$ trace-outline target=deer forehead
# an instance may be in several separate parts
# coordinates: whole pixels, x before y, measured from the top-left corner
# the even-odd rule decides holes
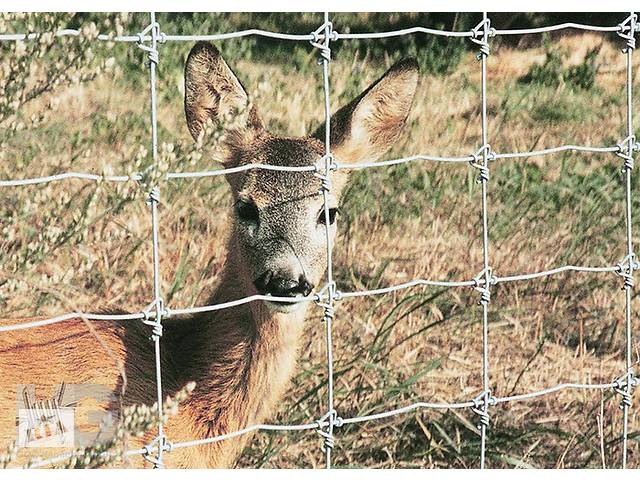
[[[296,172],[255,169],[245,173],[244,177],[237,185],[237,191],[240,197],[254,202],[259,208],[313,199],[320,196],[321,182],[311,171]],[[306,166],[315,166],[323,156],[323,147],[320,141],[309,138],[287,138],[270,136],[256,142],[241,153],[241,164],[256,163],[268,165],[293,167]]]
[[[301,202],[305,201],[311,203],[322,201],[321,188],[321,181],[310,172],[288,172],[260,170],[247,173],[243,186],[239,192],[239,197],[254,202],[258,208],[295,207],[300,207]]]

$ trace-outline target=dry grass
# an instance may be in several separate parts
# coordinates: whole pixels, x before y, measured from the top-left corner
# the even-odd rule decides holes
[[[67,182],[3,191],[1,252],[4,272],[20,278],[1,283],[0,306],[11,316],[58,313],[61,305],[46,291],[52,288],[90,310],[99,304],[137,310],[151,299],[150,220],[142,195],[133,187]],[[477,291],[427,288],[339,303],[335,325],[336,408],[343,417],[389,409],[416,401],[452,401],[472,399],[481,389],[481,317]],[[482,268],[479,196],[474,172],[466,166],[416,164],[355,173],[347,194],[336,249],[336,269],[341,289],[371,288],[417,279],[470,279]],[[566,154],[495,163],[490,183],[491,262],[497,275],[536,271],[564,264],[601,265],[618,263],[624,256],[623,190],[617,156]],[[498,286],[490,304],[490,346],[491,388],[495,396],[531,391],[565,381],[610,382],[623,371],[624,305],[620,277],[569,274],[547,279]],[[540,88],[515,81],[545,56],[542,49],[494,51],[489,61],[489,137],[496,152],[514,151],[568,144],[610,145],[624,137],[624,59],[614,46],[604,43],[599,58],[602,65],[595,92]],[[42,131],[24,132],[6,154],[1,177],[23,177],[70,170],[131,170],[141,145],[148,145],[147,96],[108,78],[88,86],[59,93],[60,109]],[[565,392],[493,409],[488,451],[489,466],[596,467],[602,463],[597,418],[604,401],[604,455],[607,466],[619,466],[621,421],[618,399],[607,393]],[[229,206],[227,190],[220,178],[172,183],[163,188],[161,239],[164,290],[171,306],[196,305],[203,302],[223,264],[225,221]],[[379,467],[477,467],[479,439],[471,412],[422,412],[337,430],[336,464]],[[479,66],[470,53],[452,75],[436,78],[424,72],[406,137],[388,157],[419,152],[446,155],[466,155],[480,144]],[[278,131],[301,136],[321,119],[320,77],[282,71],[278,66],[230,61],[253,92],[270,127]],[[323,329],[319,313],[309,320],[299,371],[275,421],[296,422],[318,417],[324,408],[326,374]],[[240,462],[241,466],[298,467],[321,465],[320,438],[312,434],[259,434]],[[174,76],[161,80],[160,137],[182,151],[191,143],[182,118],[180,77]],[[333,98],[347,99],[341,92],[359,91],[384,70],[384,66],[338,59],[332,65]],[[588,49],[601,41],[599,36],[584,35],[560,39],[560,44],[574,52],[568,62],[579,63]],[[640,419],[636,409],[631,411],[631,465],[638,468]],[[172,169],[195,169],[208,164],[186,165],[166,154]],[[634,327],[638,330],[638,301],[634,298]]]

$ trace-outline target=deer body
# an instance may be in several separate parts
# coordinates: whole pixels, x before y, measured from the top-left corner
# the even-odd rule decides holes
[[[161,347],[163,394],[172,395],[192,380],[197,385],[176,416],[170,417],[165,432],[171,442],[208,438],[261,423],[273,415],[293,373],[309,303],[286,304],[262,300],[186,318],[165,318]],[[226,261],[218,285],[207,304],[219,304],[259,293],[281,297],[305,297],[320,283],[326,266],[326,235],[335,236],[334,216],[346,175],[336,171],[328,201],[329,215],[325,215],[319,180],[310,172],[298,173],[252,170],[226,176],[235,201]],[[0,333],[0,449],[16,438],[16,401],[19,384],[34,384],[38,394],[48,397],[59,383],[104,385],[114,395],[90,407],[118,412],[124,404],[154,404],[156,383],[153,342],[149,340],[150,328],[139,321],[92,322],[93,332],[79,319],[44,327]],[[208,121],[219,122],[221,118],[244,108],[249,113],[239,125],[225,132],[226,140],[220,154],[225,168],[250,163],[296,166],[319,164],[322,159],[324,128],[305,138],[276,137],[266,131],[255,107],[249,106],[247,93],[214,47],[201,42],[191,50],[185,70],[185,108],[188,126],[193,138],[200,139]],[[410,60],[398,63],[352,103],[337,112],[332,120],[331,143],[334,156],[344,162],[375,161],[398,137],[406,120],[417,85],[417,64]],[[251,436],[243,435],[229,440],[174,450],[164,456],[168,467],[232,467]],[[149,435],[130,445],[136,449],[153,439]],[[142,465],[140,457],[132,457],[135,466]]]
[[[257,304],[230,308],[215,315],[208,313],[186,319],[166,320],[161,346],[164,394],[171,395],[191,381],[195,381],[197,387],[182,405],[179,414],[169,420],[166,431],[173,441],[205,438],[237,430],[262,421],[270,414],[286,387],[294,367],[306,309],[286,314],[273,312]],[[94,325],[103,347],[82,320],[73,320],[66,323],[64,328],[44,327],[35,332],[27,330],[13,332],[9,342],[6,335],[0,335],[0,356],[2,360],[2,381],[0,427],[0,445],[5,446],[16,438],[15,409],[17,395],[16,384],[34,384],[39,395],[49,398],[60,383],[106,386],[117,397],[124,392],[124,404],[151,404],[155,402],[155,374],[153,344],[149,339],[149,327],[135,323],[116,323],[100,322]],[[178,449],[165,456],[165,464],[170,467],[210,468],[231,466],[251,436],[245,435],[235,439],[192,448]],[[232,262],[227,262],[219,287],[210,300],[212,304],[238,299],[240,288]],[[99,406],[116,412],[120,405],[113,399]],[[128,385],[123,385],[116,358],[123,364]],[[138,448],[151,439],[147,436],[138,442],[132,442],[131,448]],[[132,464],[141,466],[137,457],[131,457]],[[35,454],[36,450],[23,453]]]

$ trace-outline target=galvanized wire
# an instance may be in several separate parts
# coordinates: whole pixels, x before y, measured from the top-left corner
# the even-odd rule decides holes
[[[488,308],[490,299],[491,271],[489,260],[488,214],[487,193],[487,185],[489,178],[488,164],[491,153],[491,149],[488,143],[487,112],[487,58],[489,54],[489,46],[488,42],[491,25],[486,12],[484,12],[482,22],[474,29],[474,33],[481,33],[481,37],[475,35],[470,39],[479,45],[479,58],[481,62],[481,113],[482,163],[478,165],[474,164],[479,170],[479,180],[481,184],[481,191],[483,266],[484,285],[476,287],[482,294],[480,302],[482,306],[482,336],[483,346],[482,369],[482,379],[483,391],[480,396],[481,402],[481,411],[476,405],[476,412],[480,417],[481,442],[480,451],[480,467],[485,468],[485,459],[487,431],[489,424],[488,410],[490,397],[489,370],[488,313]]]
[[[164,448],[173,450],[215,443],[259,431],[285,432],[317,430],[319,428],[327,428],[328,420],[322,420],[311,423],[284,425],[262,424],[252,425],[239,430],[206,438],[172,443],[170,447]],[[424,409],[441,410],[454,410],[469,409],[474,406],[474,400],[454,403],[440,402],[418,402],[394,409],[377,413],[339,419],[340,426],[371,422]],[[530,400],[540,397],[568,390],[609,390],[616,387],[616,382],[596,384],[574,383],[564,383],[540,390],[504,397],[491,398],[492,405]],[[51,466],[69,459],[73,454],[65,453],[31,464],[32,468]],[[144,449],[130,449],[123,454],[126,456],[140,455],[148,450]],[[155,452],[158,447],[150,446],[151,451]]]
[[[317,166],[289,166],[252,163],[235,167],[196,171],[168,172],[159,177],[163,181],[186,179],[191,179],[223,176],[253,170],[264,170],[299,173],[306,172],[317,172]],[[86,172],[68,172],[49,176],[4,180],[0,180],[0,187],[12,187],[38,185],[71,179],[85,180],[96,182],[106,182],[123,183],[133,181],[140,181],[143,177],[143,173],[136,173],[128,175],[102,175]],[[475,161],[476,157],[472,154],[466,156],[448,157],[421,154],[375,162],[352,163],[333,161],[333,170],[358,170],[384,167],[424,161],[431,162],[464,164]],[[599,153],[611,153],[618,154],[625,145],[618,144],[614,146],[602,147],[567,145],[532,151],[499,153],[493,152],[488,161],[492,162],[501,159],[511,159],[543,156],[566,152]],[[636,141],[633,146],[634,151],[640,149],[640,145]]]
[[[222,303],[193,307],[171,308],[164,306],[162,318],[167,318],[222,310],[257,301],[268,301],[282,303],[321,303],[327,300],[327,291],[305,297],[279,297],[268,295],[254,295]],[[418,279],[408,282],[369,290],[349,291],[334,290],[334,301],[342,301],[354,298],[368,297],[387,294],[417,287],[435,287],[452,288],[473,287],[484,283],[484,279],[474,279],[459,281],[439,281],[423,279]],[[117,321],[138,320],[146,318],[155,318],[156,313],[152,310],[148,310],[143,313],[121,314],[97,314],[81,312],[72,312],[49,318],[34,321],[20,322],[14,322],[8,325],[0,325],[0,333],[5,332],[39,327],[73,320],[81,316],[91,320],[106,320]],[[492,276],[491,284],[507,283],[530,280],[548,277],[568,272],[595,273],[614,273],[619,275],[621,271],[621,264],[610,266],[596,267],[568,265],[544,271],[506,276]]]
[[[319,49],[323,76],[323,90],[325,121],[325,134],[324,143],[325,153],[324,172],[320,175],[322,182],[321,192],[323,197],[323,203],[325,222],[327,267],[326,274],[327,282],[326,286],[327,300],[318,304],[325,309],[323,317],[326,330],[327,382],[327,412],[322,418],[328,421],[326,428],[319,426],[317,431],[324,439],[325,464],[327,469],[331,469],[332,461],[331,457],[334,444],[333,434],[336,415],[334,408],[334,387],[332,325],[334,317],[335,283],[333,277],[333,264],[332,259],[333,243],[331,233],[332,225],[330,219],[329,193],[331,186],[330,174],[333,169],[333,157],[331,153],[331,117],[329,71],[329,63],[331,59],[330,43],[332,36],[332,24],[329,18],[329,12],[324,12],[324,24],[316,32],[324,32],[324,39],[322,43],[313,40],[312,45]]]
[[[625,266],[621,265],[621,273],[624,278],[625,302],[625,351],[626,383],[621,406],[623,410],[623,453],[622,466],[626,469],[628,452],[628,426],[629,408],[631,404],[631,392],[634,375],[632,368],[632,335],[631,312],[631,299],[633,284],[633,272],[635,268],[635,257],[633,249],[632,228],[631,172],[633,168],[633,154],[635,141],[633,123],[633,105],[632,88],[633,84],[632,73],[632,53],[635,47],[635,39],[634,35],[637,19],[636,14],[632,12],[627,19],[630,35],[626,37],[624,31],[621,35],[627,42],[624,50],[627,64],[626,72],[627,98],[627,150],[623,169],[625,177],[625,199],[626,207],[625,214],[628,270],[622,271]]]
[[[235,39],[251,36],[261,37],[289,41],[324,41],[324,32],[304,34],[294,34],[258,29],[248,29],[247,30],[210,34],[177,35],[160,32],[159,37],[161,42],[178,42],[217,41]],[[474,31],[453,31],[417,26],[409,28],[380,32],[340,33],[333,30],[334,40],[350,40],[381,39],[416,34],[424,34],[455,38],[470,38],[474,36]],[[616,33],[624,31],[624,25],[600,26],[568,22],[560,24],[524,29],[493,29],[493,34],[506,36],[544,33],[571,29],[587,31]],[[152,36],[143,34],[131,35],[117,35],[113,33],[99,34],[95,37],[98,41],[126,43],[138,43],[150,41]],[[31,32],[27,33],[0,34],[0,41],[31,41],[39,39],[43,32]],[[52,33],[57,37],[78,37],[82,35],[81,31],[77,29],[62,29]]]
[[[166,441],[164,430],[160,339],[162,335],[162,318],[164,301],[162,297],[160,273],[159,234],[158,204],[160,203],[160,189],[157,185],[153,185],[150,192],[148,201],[151,210],[152,236],[153,284],[153,305],[155,309],[155,318],[146,322],[153,327],[151,338],[154,344],[156,375],[156,391],[158,414],[157,437],[153,440],[159,444],[154,458],[146,454],[145,458],[153,462],[155,469],[164,467],[163,460],[164,446]],[[141,42],[137,46],[147,52],[150,78],[151,146],[154,173],[158,166],[157,101],[156,86],[156,68],[159,61],[158,47],[160,28],[156,21],[155,12],[150,12],[150,23],[141,36],[148,31],[151,35],[150,45],[148,46]]]
[[[333,28],[328,12],[324,12],[324,23],[310,34],[292,34],[255,29],[233,32],[197,35],[173,35],[162,32],[152,11],[149,26],[135,35],[98,34],[94,40],[137,44],[147,55],[149,61],[152,159],[155,180],[173,180],[214,177],[255,169],[264,169],[291,173],[310,172],[321,178],[326,228],[327,284],[317,294],[303,298],[274,297],[266,295],[255,295],[213,305],[172,309],[164,305],[160,283],[159,221],[160,184],[152,185],[148,199],[151,212],[153,279],[153,301],[141,312],[115,315],[72,312],[50,318],[0,325],[0,333],[46,326],[82,317],[90,320],[113,321],[141,321],[150,326],[155,353],[157,400],[162,418],[162,380],[160,346],[162,319],[182,315],[215,311],[255,301],[267,300],[287,303],[314,302],[324,309],[327,357],[327,411],[313,423],[294,425],[259,424],[208,438],[169,443],[159,421],[157,437],[142,449],[126,451],[125,456],[142,455],[157,467],[163,466],[163,452],[221,441],[258,431],[316,431],[322,436],[326,467],[331,468],[335,427],[378,420],[423,409],[469,409],[478,415],[481,438],[480,466],[485,467],[487,435],[490,422],[489,407],[508,402],[524,401],[567,390],[612,390],[622,397],[623,423],[622,467],[627,467],[628,422],[632,391],[640,381],[633,371],[631,305],[634,272],[640,267],[632,249],[631,172],[634,166],[634,152],[640,150],[640,143],[635,140],[633,122],[632,57],[639,25],[633,11],[620,25],[604,26],[569,23],[526,29],[494,29],[485,11],[481,22],[469,31],[448,31],[417,26],[412,28],[384,32],[340,33]],[[156,70],[159,60],[158,45],[167,42],[183,42],[201,40],[226,40],[254,36],[290,41],[306,41],[319,50],[322,69],[325,118],[324,162],[322,166],[289,167],[253,163],[234,168],[187,172],[171,172],[158,176]],[[329,64],[331,57],[331,42],[352,39],[379,39],[412,34],[422,34],[466,38],[478,46],[481,65],[481,147],[467,156],[447,157],[422,154],[384,161],[353,164],[338,162],[332,157],[330,139],[331,114],[330,103]],[[467,164],[478,170],[478,181],[481,185],[481,203],[483,259],[481,271],[475,278],[466,280],[440,280],[418,279],[377,289],[347,292],[339,291],[334,280],[332,258],[333,248],[330,230],[328,196],[331,186],[331,171],[378,168],[419,161]],[[473,288],[479,292],[482,309],[482,391],[475,399],[459,402],[419,402],[391,410],[342,419],[334,409],[332,324],[335,313],[335,303],[349,299],[381,295],[416,287]],[[538,34],[565,29],[615,33],[625,41],[627,98],[626,138],[616,145],[600,147],[577,145],[565,145],[527,152],[494,152],[488,142],[487,109],[487,62],[490,38],[502,35]],[[498,160],[551,155],[563,152],[613,153],[624,160],[626,244],[627,255],[620,263],[598,267],[566,265],[543,271],[502,276],[492,273],[489,254],[488,195],[489,164]],[[612,383],[564,383],[536,391],[503,397],[494,397],[490,390],[489,325],[488,310],[492,285],[538,279],[569,272],[596,273],[613,273],[623,278],[625,295],[625,372]],[[0,187],[32,186],[73,179],[100,182],[142,181],[143,174],[119,175],[102,175],[80,172],[67,172],[43,177],[0,180]],[[41,32],[0,34],[0,41],[30,41],[39,39]],[[36,467],[53,465],[71,457],[70,452],[31,464]],[[81,36],[80,30],[65,29],[54,32],[56,37]]]

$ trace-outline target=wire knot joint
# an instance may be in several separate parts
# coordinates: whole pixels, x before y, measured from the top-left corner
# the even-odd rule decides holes
[[[147,202],[148,205],[158,204],[160,201],[160,190],[158,186],[152,188],[148,195]]]
[[[142,455],[145,460],[153,464],[155,468],[164,468],[165,466],[160,456],[160,452],[165,451],[171,451],[173,445],[163,436],[157,436],[149,443],[144,446],[142,450],[143,450]]]
[[[170,316],[169,310],[164,307],[164,300],[161,298],[157,298],[146,307],[142,312],[144,317],[141,322],[152,327],[153,327],[151,337],[154,341],[155,340],[163,336],[163,329],[161,321],[161,318]]]
[[[487,428],[490,426],[490,417],[487,410],[489,406],[496,406],[496,398],[492,395],[490,391],[486,390],[472,400],[474,405],[470,408],[475,414],[479,416],[479,421],[477,427],[478,429]]]
[[[624,279],[624,284],[622,289],[633,288],[634,286],[634,281],[633,272],[639,269],[640,265],[635,259],[635,254],[633,253],[626,256],[621,262],[617,264],[617,269],[616,273]]]
[[[635,135],[630,135],[621,141],[617,146],[618,150],[615,152],[617,156],[623,159],[624,161],[622,172],[624,173],[627,170],[633,170],[634,166],[634,161],[633,152],[639,148],[638,143],[637,145]]]
[[[488,41],[488,38],[495,36],[496,30],[491,26],[489,18],[485,18],[474,27],[471,30],[471,34],[470,41],[478,45],[480,51],[476,57],[479,61],[484,57],[486,58],[490,53],[490,49]]]
[[[471,154],[472,160],[468,163],[473,167],[479,170],[479,175],[477,181],[479,183],[487,182],[489,179],[489,172],[488,163],[496,158],[494,153],[493,153],[489,144],[486,144],[481,147],[475,152]]]
[[[334,319],[335,313],[334,300],[341,300],[341,293],[337,290],[335,281],[328,283],[320,290],[316,296],[316,304],[324,309],[323,321],[330,321]]]
[[[637,14],[632,13],[620,24],[618,26],[619,30],[616,32],[626,43],[625,47],[622,50],[623,53],[630,53],[636,48],[636,44],[635,33],[640,30],[640,25],[638,22]]]
[[[638,385],[640,379],[634,375],[634,372],[630,370],[621,377],[615,380],[613,384],[613,388],[614,392],[621,396],[620,409],[630,408],[632,404],[633,388]]]
[[[159,52],[154,46],[156,42],[163,43],[166,41],[166,35],[160,32],[160,27],[158,22],[152,22],[143,30],[136,35],[138,40],[137,44],[140,49],[146,52],[150,64],[158,65],[159,60]],[[145,42],[148,34],[151,34],[152,44],[151,46],[146,45]]]
[[[473,288],[477,291],[481,293],[481,298],[478,303],[480,305],[489,305],[491,297],[490,286],[497,284],[497,278],[493,275],[491,267],[487,267],[480,272],[473,279],[474,284]]]
[[[335,444],[335,438],[333,434],[333,427],[341,427],[344,423],[343,419],[337,415],[336,410],[330,410],[316,422],[316,431],[323,439],[322,451],[325,452],[334,448]]]
[[[331,171],[334,171],[338,168],[334,162],[333,156],[329,153],[321,158],[315,166],[315,171],[313,174],[315,177],[321,180],[321,184],[320,193],[329,192],[331,191],[332,185],[330,174]]]
[[[331,61],[331,56],[330,41],[334,41],[338,40],[339,36],[338,32],[333,30],[333,25],[331,21],[327,21],[310,34],[312,38],[309,43],[314,47],[320,49],[320,58],[318,63],[329,62]]]

